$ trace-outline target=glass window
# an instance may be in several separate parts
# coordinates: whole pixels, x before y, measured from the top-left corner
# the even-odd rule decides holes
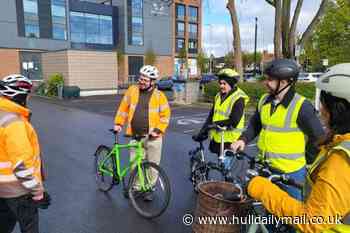
[[[184,37],[185,35],[185,24],[182,22],[177,22],[177,28],[176,26],[177,31],[176,36],[180,37]]]
[[[39,26],[38,7],[38,5],[37,0],[23,0],[24,19],[25,29],[25,36],[28,37],[34,37],[38,38],[40,37]]]
[[[176,19],[180,20],[184,20],[185,18],[185,5],[180,4],[176,4]]]
[[[193,22],[197,22],[198,18],[198,8],[196,7],[189,6],[189,21]]]
[[[178,52],[183,48],[185,47],[185,40],[183,39],[176,39],[176,51]]]
[[[86,13],[74,12],[70,12],[71,32],[71,41],[77,43],[105,44],[113,44],[113,30],[112,17],[110,16],[90,14]]]
[[[70,12],[70,17],[71,35],[71,40],[72,42],[81,43],[85,43],[86,39],[85,32],[85,22],[84,13],[76,12]]]
[[[65,0],[52,0],[51,3],[52,24],[53,38],[56,39],[66,40],[67,38],[66,19],[66,11]]]
[[[104,16],[100,15],[100,43],[103,44],[113,44],[113,38],[112,21],[112,17],[110,16]]]
[[[85,17],[86,33],[86,43],[91,43],[95,44],[99,43],[99,19],[98,15],[90,14],[85,13]]]
[[[197,49],[197,41],[195,40],[189,40],[189,44],[187,45],[189,45],[189,49]]]
[[[192,38],[197,38],[197,24],[189,24],[189,37]]]
[[[143,45],[143,0],[128,0],[128,26],[129,44],[134,45]]]

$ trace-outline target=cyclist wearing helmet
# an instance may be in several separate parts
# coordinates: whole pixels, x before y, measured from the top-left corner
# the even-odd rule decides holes
[[[220,126],[225,126],[230,129],[224,132],[224,145],[225,149],[229,149],[232,142],[238,139],[244,127],[244,109],[249,99],[247,95],[239,88],[236,85],[239,79],[239,75],[234,69],[226,68],[219,71],[217,75],[219,80],[220,92],[215,97],[215,101],[206,121],[202,127],[198,135],[195,136],[195,139],[202,140],[206,139],[208,134],[208,125],[212,124],[216,124]],[[210,130],[210,137],[211,139],[209,147],[210,151],[219,155],[220,153],[221,134],[214,129]]]
[[[146,158],[150,161],[159,164],[161,159],[162,138],[168,126],[170,119],[170,108],[166,97],[164,93],[155,88],[155,82],[159,77],[159,72],[156,67],[149,65],[145,65],[140,70],[140,76],[138,80],[138,85],[130,86],[124,95],[116,114],[114,123],[115,123],[114,129],[117,133],[121,131],[123,125],[127,124],[126,135],[134,138],[137,136],[147,136],[144,140]],[[130,159],[133,159],[135,155],[134,151],[130,151]],[[148,200],[151,199],[149,195]],[[157,178],[153,176],[155,180]]]
[[[17,222],[19,222],[20,228],[23,233],[39,233],[38,218],[38,209],[39,204],[45,202],[42,176],[41,171],[41,165],[40,150],[36,133],[29,121],[30,111],[26,106],[27,99],[32,87],[32,82],[24,76],[15,74],[7,76],[0,81],[0,174],[0,232],[12,232]]]
[[[331,67],[329,71],[318,79],[316,85],[321,91],[320,99],[321,103],[321,116],[328,130],[328,133],[320,144],[320,152],[308,172],[307,181],[305,187],[305,201],[301,202],[293,198],[263,177],[254,177],[250,182],[248,186],[248,192],[254,198],[261,201],[270,212],[278,216],[307,216],[311,222],[316,216],[321,221],[316,224],[308,224],[302,223],[294,225],[299,231],[309,233],[322,232],[346,233],[350,232],[350,138],[350,93],[349,89],[350,85],[350,63],[346,63]]]
[[[305,136],[307,136],[310,144],[316,146],[317,142],[324,134],[321,123],[317,117],[313,106],[306,98],[296,93],[294,88],[299,72],[298,66],[293,60],[285,59],[277,59],[267,64],[264,72],[266,77],[264,84],[268,90],[268,94],[263,95],[258,104],[256,111],[250,120],[247,129],[242,135],[238,141],[232,144],[232,150],[244,150],[247,143],[251,141],[257,136],[259,136],[257,145],[259,150],[258,157],[262,160],[269,162],[271,167],[279,172],[288,174],[299,182],[303,182],[306,174],[306,162],[305,153],[306,141]],[[301,200],[302,196],[301,191],[296,188],[280,184],[282,188],[295,198]]]

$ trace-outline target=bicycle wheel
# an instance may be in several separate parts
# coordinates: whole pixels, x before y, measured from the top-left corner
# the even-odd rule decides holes
[[[194,191],[198,193],[198,186],[199,184],[208,180],[208,169],[205,163],[195,160],[191,160],[190,164],[191,170],[191,180],[194,190]]]
[[[110,174],[114,174],[114,162],[112,156],[110,156],[111,149],[109,147],[102,145],[100,145],[97,149],[95,153],[95,172],[97,185],[99,190],[106,192],[110,190],[113,186],[114,182],[114,177]],[[101,171],[101,170],[100,168],[102,168],[108,172]]]
[[[154,218],[159,216],[165,211],[169,204],[171,195],[170,183],[168,178],[166,174],[163,169],[153,162],[146,161],[141,164],[142,175],[144,178],[145,190],[141,190],[139,183],[140,177],[137,167],[133,170],[130,176],[129,183],[129,197],[133,206],[138,213],[142,216],[146,218]]]

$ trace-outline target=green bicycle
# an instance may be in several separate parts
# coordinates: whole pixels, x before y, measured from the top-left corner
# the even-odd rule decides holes
[[[128,144],[118,144],[118,136],[112,128],[110,131],[114,133],[115,139],[113,148],[103,145],[99,145],[95,153],[95,165],[96,179],[99,190],[107,193],[114,185],[118,185],[121,181],[123,185],[124,196],[130,198],[132,205],[139,214],[146,218],[154,218],[159,216],[165,211],[169,204],[171,195],[170,183],[166,174],[162,168],[156,164],[145,159],[144,158],[143,142],[142,140],[145,136],[134,137],[135,141]],[[135,149],[135,157],[129,161],[129,165],[122,168],[120,160],[120,150],[125,149]],[[130,173],[129,180],[125,177]]]

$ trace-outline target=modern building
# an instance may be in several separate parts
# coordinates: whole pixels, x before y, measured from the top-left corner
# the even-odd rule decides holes
[[[195,57],[200,47],[201,35],[201,0],[178,0],[174,2],[170,0],[33,0],[8,0],[0,2],[0,29],[2,33],[0,40],[0,77],[13,73],[21,73],[28,76],[34,80],[41,81],[47,79],[54,73],[62,73],[65,80],[65,85],[71,86],[76,85],[80,87],[83,92],[93,94],[116,92],[119,85],[126,83],[136,75],[139,69],[151,57],[155,57],[155,65],[159,67],[162,76],[179,74],[178,50],[183,47],[189,48],[187,53],[191,76],[198,75]]]

